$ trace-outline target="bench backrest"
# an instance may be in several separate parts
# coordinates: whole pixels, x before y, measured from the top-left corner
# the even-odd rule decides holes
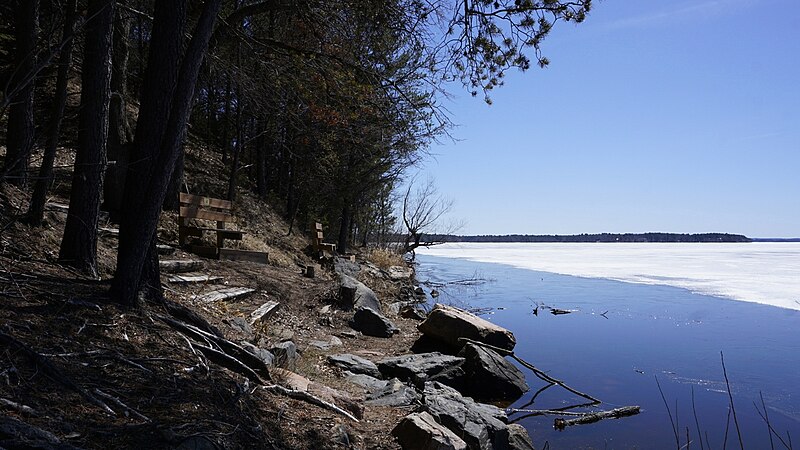
[[[313,237],[314,245],[315,247],[319,247],[323,242],[324,235],[323,234],[323,227],[321,223],[317,222],[314,225]]]
[[[231,215],[232,203],[227,200],[205,197],[184,193],[180,193],[180,204],[179,215],[180,219],[199,219],[217,221],[220,225],[229,222],[234,222],[234,217]]]

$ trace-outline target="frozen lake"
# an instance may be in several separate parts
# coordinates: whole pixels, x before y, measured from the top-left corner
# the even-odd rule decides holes
[[[755,406],[764,398],[772,425],[785,437],[789,432],[796,443],[800,432],[800,303],[800,244],[447,244],[419,252],[418,280],[438,284],[478,277],[490,281],[476,286],[449,286],[436,300],[466,308],[488,308],[485,318],[512,330],[517,338],[516,353],[549,374],[604,400],[601,409],[629,405],[641,405],[643,413],[635,417],[554,431],[552,417],[518,418],[530,432],[537,448],[566,449],[672,449],[676,447],[669,418],[656,383],[658,379],[674,415],[678,411],[682,442],[688,426],[692,440],[691,448],[699,448],[699,435],[709,440],[710,448],[722,448],[727,426],[728,398],[719,355],[723,351],[746,448],[770,448],[768,431]],[[543,383],[527,373],[531,391],[512,405],[518,408],[551,409],[575,404],[581,400],[555,388],[533,397]],[[575,311],[571,314],[552,316],[542,305]],[[732,422],[726,444],[739,448]]]
[[[519,268],[581,277],[602,278],[632,283],[655,284],[684,288],[697,293],[800,310],[800,243],[669,243],[665,244],[643,243],[573,243],[561,244],[539,243],[451,243],[418,250],[419,254],[509,265]]]

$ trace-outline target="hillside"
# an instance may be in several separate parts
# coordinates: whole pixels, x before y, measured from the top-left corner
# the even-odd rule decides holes
[[[1,194],[3,234],[0,243],[0,286],[4,298],[0,305],[0,340],[5,350],[0,357],[0,398],[7,413],[53,435],[64,443],[83,448],[135,447],[188,448],[351,448],[344,440],[359,448],[397,448],[388,433],[404,412],[393,407],[366,407],[363,420],[356,422],[307,402],[258,389],[250,380],[200,355],[185,336],[158,318],[176,312],[150,302],[131,310],[108,301],[107,293],[114,266],[116,242],[112,223],[102,222],[98,251],[100,278],[91,279],[57,262],[58,247],[64,224],[67,186],[62,179],[49,200],[44,228],[34,229],[13,219],[24,212],[29,192],[5,185]],[[316,382],[347,392],[356,399],[363,398],[363,391],[341,379],[341,373],[324,362],[327,353],[359,353],[373,357],[404,352],[417,335],[413,320],[391,317],[402,332],[391,339],[374,338],[351,332],[344,312],[325,307],[337,301],[336,283],[329,267],[319,267],[314,278],[303,277],[302,268],[315,262],[302,252],[310,240],[297,229],[289,236],[287,224],[268,206],[242,188],[234,205],[238,228],[248,232],[238,247],[268,252],[270,264],[202,259],[178,249],[175,212],[163,213],[158,230],[158,241],[169,254],[160,259],[201,260],[202,273],[223,277],[218,284],[182,285],[168,282],[169,273],[162,273],[166,299],[197,315],[230,340],[268,348],[287,340],[293,341],[301,355],[294,370]],[[225,188],[215,175],[214,158],[196,147],[188,149],[186,183],[190,192],[216,196]],[[206,303],[197,297],[214,289],[236,286],[254,289],[253,294],[237,300]],[[400,295],[401,285],[361,273],[360,277],[373,286],[385,305]],[[281,302],[277,312],[266,321],[251,327],[242,324],[257,307],[269,300]],[[333,341],[341,343],[323,351],[311,343]],[[91,399],[102,399],[115,413],[106,412]]]

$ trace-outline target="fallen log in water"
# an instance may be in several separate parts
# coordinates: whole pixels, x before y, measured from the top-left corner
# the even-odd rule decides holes
[[[554,428],[561,430],[569,426],[594,423],[607,418],[620,418],[639,414],[640,410],[640,406],[627,406],[606,411],[600,411],[588,413],[573,419],[568,419],[558,418],[554,420]]]

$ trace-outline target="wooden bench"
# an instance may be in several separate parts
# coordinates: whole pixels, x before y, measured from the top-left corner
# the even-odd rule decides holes
[[[324,256],[324,252],[327,251],[333,254],[337,253],[336,252],[336,244],[328,243],[323,242],[324,237],[323,232],[323,227],[321,223],[317,222],[313,223],[312,238],[312,245],[315,251],[320,253],[320,256]]]
[[[224,248],[224,240],[241,240],[244,233],[240,231],[226,229],[226,224],[235,222],[231,213],[232,205],[231,201],[188,194],[180,193],[179,226],[179,246],[185,246],[189,236],[202,238],[205,232],[216,232],[216,247],[211,248],[207,247],[198,253],[214,253],[214,256],[219,256],[220,250]],[[196,225],[197,220],[216,222],[216,227]]]

